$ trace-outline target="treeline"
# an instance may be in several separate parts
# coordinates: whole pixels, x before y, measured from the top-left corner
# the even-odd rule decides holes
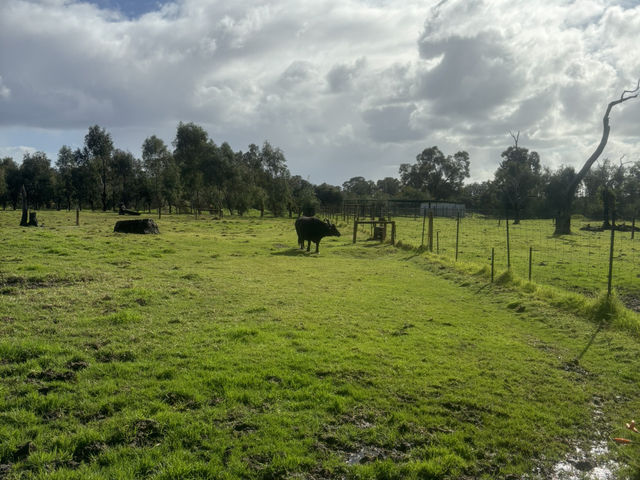
[[[216,144],[200,125],[180,122],[171,148],[155,135],[145,139],[142,146],[142,158],[137,158],[130,152],[115,148],[110,133],[96,125],[89,128],[82,148],[61,147],[54,165],[43,152],[25,154],[20,166],[11,158],[0,159],[0,205],[5,208],[18,208],[22,186],[27,190],[30,208],[84,208],[114,210],[122,205],[136,210],[166,208],[170,211],[219,210],[242,215],[250,209],[269,212],[275,216],[311,213],[321,206],[326,209],[339,210],[346,199],[377,199],[428,200],[461,202],[474,211],[510,216],[516,222],[525,217],[551,217],[556,215],[568,182],[576,175],[572,167],[563,167],[555,171],[542,166],[538,153],[516,145],[505,148],[493,179],[482,182],[468,183],[470,160],[465,150],[447,156],[435,146],[423,150],[413,163],[400,164],[399,178],[389,177],[375,181],[359,176],[347,180],[340,186],[326,184],[314,185],[297,175],[290,175],[283,152],[266,141],[260,147],[251,143],[246,151],[233,151],[228,143]],[[591,169],[584,179],[573,207],[574,211],[590,217],[602,217],[604,224],[621,217],[634,218],[640,204],[640,162],[614,162],[606,159]]]
[[[253,208],[279,216],[285,213],[293,214],[312,209],[320,203],[339,205],[343,201],[339,189],[323,185],[316,187],[299,176],[291,176],[283,152],[265,141],[261,147],[251,144],[245,152],[233,150],[228,143],[216,144],[202,127],[192,123],[179,123],[171,150],[159,137],[151,136],[144,140],[142,147],[142,158],[137,158],[130,152],[115,148],[110,133],[97,125],[90,127],[85,137],[83,147],[73,150],[67,146],[60,148],[54,167],[43,152],[25,154],[20,166],[11,158],[0,159],[0,204],[4,207],[18,208],[22,186],[26,189],[30,207],[35,209],[46,208],[71,209],[76,207],[106,210],[115,210],[122,206],[138,210],[162,207],[174,210],[227,210],[241,215]]]

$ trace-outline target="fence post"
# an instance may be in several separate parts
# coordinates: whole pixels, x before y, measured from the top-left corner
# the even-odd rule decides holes
[[[80,222],[79,217],[80,219],[80,216],[79,205],[76,209],[76,226],[79,226]]]
[[[492,247],[491,252],[491,283],[495,282],[494,281],[494,267],[495,253],[495,249],[496,248]]]
[[[429,252],[433,252],[433,212],[430,208],[429,212],[429,216],[428,235],[428,246]]]
[[[357,234],[358,222],[354,219],[353,237],[353,244],[357,243],[356,242]]]
[[[607,296],[610,297],[612,292],[612,283],[613,261],[614,246],[615,232],[615,226],[616,225],[612,224],[611,229],[611,236],[610,247],[609,260],[608,283],[607,292]]]
[[[635,217],[633,217],[632,222],[632,226],[631,237],[632,241],[634,239],[635,229]]]
[[[436,234],[436,251],[439,256],[439,231],[437,231]]]
[[[455,261],[457,261],[458,257],[459,237],[460,216],[459,212],[457,216],[456,233],[456,240],[455,257]]]
[[[506,228],[506,232],[507,252],[507,267],[510,271],[511,266],[510,259],[510,240],[509,227],[509,223],[508,216],[505,220]]]
[[[423,218],[422,230],[422,234],[421,247],[425,246],[424,245],[425,224],[426,222],[426,211],[424,211]]]
[[[532,254],[533,248],[534,247],[530,246],[529,251],[529,266],[528,277],[528,281],[531,282],[532,276]]]

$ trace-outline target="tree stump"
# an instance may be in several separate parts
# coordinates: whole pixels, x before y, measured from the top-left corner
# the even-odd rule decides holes
[[[158,234],[160,233],[157,225],[153,219],[138,219],[134,220],[124,220],[116,222],[114,229],[115,234],[116,233],[151,234]]]
[[[27,226],[32,226],[37,227],[38,225],[37,216],[37,212],[33,211],[34,212],[29,212],[29,220],[27,224]]]
[[[28,208],[27,195],[26,190],[24,185],[23,184],[21,189],[22,209],[22,215],[21,217],[20,226],[28,226],[28,219],[27,221],[28,213]]]

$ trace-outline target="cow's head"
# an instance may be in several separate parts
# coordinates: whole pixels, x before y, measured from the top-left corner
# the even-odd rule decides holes
[[[330,223],[329,219],[325,219],[326,224],[328,228],[328,231],[327,236],[341,236],[340,232],[337,229],[336,225],[331,223]]]

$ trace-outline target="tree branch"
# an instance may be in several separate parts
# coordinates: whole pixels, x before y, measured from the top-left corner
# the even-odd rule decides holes
[[[595,151],[593,153],[587,160],[582,168],[576,175],[567,190],[568,200],[572,199],[579,184],[583,179],[593,164],[601,154],[607,143],[610,131],[609,116],[611,111],[614,106],[637,97],[640,93],[640,80],[639,78],[636,88],[632,90],[624,90],[618,100],[611,101],[608,105],[603,118],[603,131],[601,140]]]

